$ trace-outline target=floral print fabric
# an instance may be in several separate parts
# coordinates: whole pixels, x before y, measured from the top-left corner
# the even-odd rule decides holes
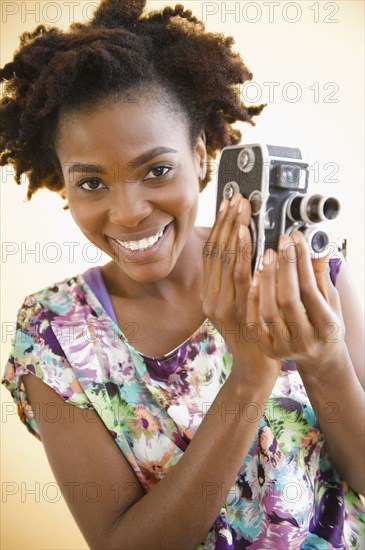
[[[57,392],[66,402],[82,408],[95,408],[146,491],[150,491],[180,459],[230,372],[232,360],[223,338],[207,321],[185,342],[167,355],[157,358],[147,357],[137,351],[106,312],[81,274],[66,279],[26,298],[18,313],[16,334],[2,380],[16,402],[20,418],[30,432],[40,440],[34,412],[30,407],[20,375],[30,373],[40,378]],[[219,515],[199,550],[283,549],[363,549],[364,525],[363,499],[341,481],[329,458],[317,420],[294,362],[286,361],[282,366],[282,370],[264,410],[252,403],[241,411],[227,410],[226,414],[247,414],[249,418],[260,417],[258,429]],[[203,489],[203,500],[215,491],[224,489],[208,484]],[[336,407],[328,412],[335,420]]]

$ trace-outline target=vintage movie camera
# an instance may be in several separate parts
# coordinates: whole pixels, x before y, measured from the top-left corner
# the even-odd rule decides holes
[[[250,225],[252,241],[252,266],[254,271],[259,270],[264,252],[267,248],[277,249],[280,234],[289,234],[295,229],[302,231],[310,248],[312,256],[317,258],[330,253],[329,247],[337,248],[333,238],[322,223],[337,217],[340,209],[339,201],[333,197],[325,197],[319,194],[307,194],[309,175],[308,163],[303,161],[300,149],[262,144],[226,146],[222,151],[219,167],[216,213],[223,198],[231,199],[235,192],[239,192],[250,201],[252,211]]]

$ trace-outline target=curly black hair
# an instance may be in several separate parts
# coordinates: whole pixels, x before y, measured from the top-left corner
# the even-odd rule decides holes
[[[242,134],[231,126],[237,121],[245,121],[253,125],[252,117],[260,113],[265,105],[245,107],[240,97],[238,86],[253,77],[234,48],[234,39],[219,33],[205,32],[205,25],[180,4],[144,14],[146,0],[102,0],[88,24],[72,23],[67,33],[55,27],[38,25],[33,32],[24,32],[20,37],[20,45],[14,54],[13,60],[0,69],[0,82],[5,81],[5,92],[0,102],[0,165],[13,164],[15,171],[15,181],[20,184],[22,174],[26,174],[28,181],[27,200],[41,187],[56,191],[65,199],[65,189],[60,164],[54,149],[54,137],[61,111],[75,110],[87,104],[107,99],[112,96],[127,97],[132,91],[141,90],[147,93],[156,85],[167,91],[174,107],[178,107],[188,122],[191,144],[195,143],[201,131],[205,129],[208,160],[208,171],[201,185],[201,191],[212,177],[209,166],[216,155],[224,146],[239,143]]]

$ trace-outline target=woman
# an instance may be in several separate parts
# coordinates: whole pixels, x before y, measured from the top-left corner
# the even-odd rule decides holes
[[[210,179],[210,161],[221,147],[238,142],[240,135],[230,125],[237,120],[250,121],[262,108],[244,108],[233,86],[252,76],[232,49],[232,39],[205,33],[202,24],[180,6],[142,17],[143,2],[103,2],[89,25],[73,25],[69,34],[41,28],[24,37],[21,51],[0,73],[10,84],[0,112],[2,163],[14,163],[18,177],[26,171],[30,179],[29,198],[42,185],[66,197],[75,222],[89,240],[112,258],[106,265],[69,278],[27,297],[18,315],[18,331],[3,380],[19,406],[20,415],[30,431],[43,442],[49,462],[75,520],[91,548],[278,548],[343,547],[359,545],[362,480],[362,455],[357,448],[363,437],[362,422],[353,418],[352,407],[363,410],[363,367],[356,347],[359,331],[353,316],[357,304],[348,284],[346,264],[342,261],[335,290],[325,260],[313,262],[299,232],[282,238],[278,251],[265,254],[263,270],[251,280],[249,257],[241,253],[250,245],[248,202],[238,194],[229,202],[224,200],[212,231],[194,226],[199,194]],[[84,489],[92,484],[98,491],[97,498],[86,497]],[[58,410],[57,423],[46,414],[52,404]],[[291,327],[300,327],[302,337],[296,339]],[[138,334],[127,335],[123,327],[134,327]],[[330,405],[341,403],[339,412]]]

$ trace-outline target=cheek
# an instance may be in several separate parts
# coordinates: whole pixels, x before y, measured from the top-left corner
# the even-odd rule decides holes
[[[180,182],[180,185],[173,188],[175,189],[170,191],[166,197],[166,203],[168,202],[170,209],[174,211],[175,215],[186,215],[193,211],[197,210],[199,198],[199,190],[198,185],[195,186],[186,184],[186,182]]]
[[[82,232],[87,233],[98,233],[100,229],[100,225],[102,224],[104,217],[103,213],[97,208],[90,203],[82,202],[75,202],[69,201],[69,206],[71,215],[73,219]]]

